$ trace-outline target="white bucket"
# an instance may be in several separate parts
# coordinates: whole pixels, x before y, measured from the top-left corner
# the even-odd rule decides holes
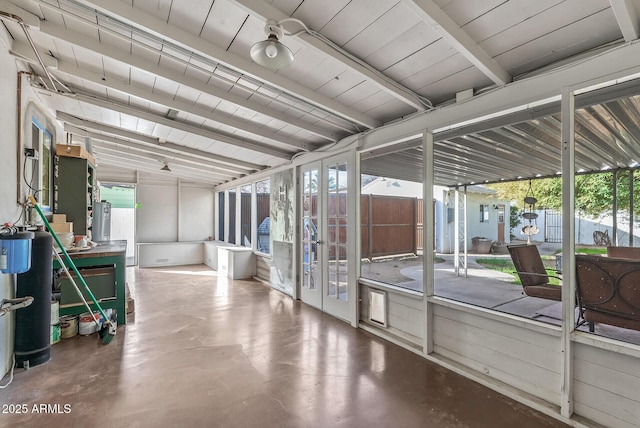
[[[51,304],[51,325],[57,324],[60,322],[59,311],[59,302],[57,301],[52,301]]]
[[[79,317],[76,315],[68,315],[60,317],[61,334],[60,332],[61,338],[70,338],[76,336],[78,333],[78,321]]]
[[[98,328],[96,324],[92,319],[91,313],[85,312],[79,316],[78,327],[78,333],[81,335],[89,335],[94,333],[98,331]],[[94,312],[93,315],[98,322],[101,323],[101,317],[99,312]]]

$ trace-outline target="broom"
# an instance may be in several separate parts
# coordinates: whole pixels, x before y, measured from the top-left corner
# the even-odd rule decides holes
[[[67,265],[69,265],[77,276],[87,293],[105,320],[99,332],[99,336],[102,340],[102,344],[108,344],[112,341],[116,334],[117,328],[117,323],[108,318],[87,284],[54,231],[43,213],[34,197],[31,195],[27,196],[31,202],[62,252]],[[93,313],[81,292],[66,268],[65,264],[61,263],[65,271],[91,314]],[[100,326],[96,319],[92,316],[99,328]]]

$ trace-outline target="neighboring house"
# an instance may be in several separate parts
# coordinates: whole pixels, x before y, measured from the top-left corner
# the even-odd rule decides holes
[[[494,198],[497,192],[479,185],[467,187],[467,235],[466,239],[467,249],[471,250],[473,237],[482,237],[495,241],[510,242],[509,223],[509,214],[510,205],[508,201],[501,200]],[[457,226],[455,222],[455,190],[442,186],[434,186],[435,232],[435,248],[438,253],[453,253],[455,246],[455,234]],[[422,184],[417,182],[398,180],[391,178],[379,177],[362,187],[361,194],[366,194],[401,197],[409,197],[421,200],[423,196]],[[464,218],[461,207],[460,219]]]

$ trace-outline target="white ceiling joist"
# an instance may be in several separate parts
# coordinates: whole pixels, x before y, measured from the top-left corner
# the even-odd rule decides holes
[[[159,139],[155,137],[151,137],[144,134],[123,129],[79,118],[61,111],[56,111],[56,119],[76,126],[95,130],[100,132],[118,136],[154,145],[159,144]]]
[[[14,41],[10,50],[10,54],[17,58],[25,60],[31,64],[40,66],[40,64],[33,51],[33,50],[29,44]],[[49,68],[54,68],[54,69],[58,67],[58,61],[54,57],[40,53],[40,56],[42,60],[44,65]]]
[[[121,155],[134,153],[140,156],[155,160],[170,162],[174,165],[178,165],[198,171],[198,174],[204,174],[220,181],[227,181],[237,177],[220,174],[215,168],[208,166],[196,165],[191,163],[161,152],[152,152],[146,149],[126,144],[111,141],[97,138],[99,139],[92,139],[92,145],[103,145],[111,150],[119,152]]]
[[[370,149],[409,137],[421,134],[425,129],[433,130],[458,124],[474,119],[507,111],[528,104],[559,96],[563,87],[570,87],[576,85],[589,86],[589,82],[593,84],[609,81],[640,73],[640,66],[637,60],[640,56],[640,43],[633,43],[619,46],[545,73],[511,83],[497,90],[489,91],[462,103],[444,107],[425,114],[418,115],[400,122],[391,124],[371,132],[360,138],[360,149]],[[615,70],[612,70],[611,64],[616,64]]]
[[[247,58],[240,57],[197,36],[150,15],[123,2],[107,0],[84,0],[83,3],[111,16],[117,16],[121,21],[175,44],[189,51],[224,65],[235,70],[263,81],[278,89],[286,92],[310,104],[355,123],[368,128],[374,128],[380,125],[378,121],[354,109],[316,92],[311,89],[286,78],[254,63]]]
[[[266,168],[266,165],[260,165],[242,160],[227,157],[181,145],[168,142],[159,143],[162,147],[203,159],[213,163],[215,162],[219,163],[219,167],[232,171],[243,172],[250,171],[248,172],[258,171]],[[134,108],[123,106],[119,109],[117,104],[107,102],[103,103],[98,102],[96,98],[80,95],[75,95],[79,101],[106,108],[136,117],[145,120],[168,126],[172,126],[179,129],[189,132],[187,127],[184,129],[177,127],[173,124],[167,123],[171,120],[146,112],[143,112]]]
[[[97,42],[45,20],[40,26],[41,32],[71,44],[78,46],[157,76],[161,77],[197,91],[202,92],[272,118],[289,124],[309,132],[331,142],[335,141],[339,137],[333,132],[287,114],[282,113],[278,110],[214,86],[190,77],[183,73],[174,71],[155,62],[145,60],[140,56],[136,56],[121,50],[110,48],[103,43]],[[126,36],[115,33],[124,39],[130,42]],[[214,113],[211,119],[216,120]],[[214,79],[216,74],[211,73]]]
[[[0,10],[7,13],[18,17],[28,26],[32,28],[38,28],[40,21],[39,17],[31,13],[24,9],[19,7],[12,3],[6,0],[0,0]]]
[[[450,44],[497,85],[504,85],[512,80],[511,75],[491,57],[432,0],[404,0],[405,4],[418,16],[432,27],[437,32]]]
[[[195,183],[205,183],[213,185],[217,185],[223,182],[205,174],[192,173],[184,169],[173,166],[171,161],[167,162],[174,172],[161,171],[162,162],[157,159],[150,158],[130,153],[124,158],[121,152],[113,150],[107,147],[98,144],[96,148],[96,158],[98,162],[107,164],[111,166],[122,167],[139,171],[144,172],[161,175],[169,175],[177,178],[181,178],[191,180]],[[149,164],[150,159],[158,162],[157,169]]]
[[[305,150],[312,150],[314,147],[293,138],[278,134],[266,127],[254,125],[225,115],[201,108],[191,103],[183,102],[148,91],[123,82],[116,78],[111,79],[107,76],[95,74],[79,68],[72,64],[59,61],[57,70],[84,79],[154,102],[162,104],[173,104],[169,107],[179,110],[187,111],[228,126],[241,129],[258,136]],[[170,71],[167,67],[162,67],[130,54],[114,49],[106,49],[104,44],[93,40],[78,33],[70,31],[51,23],[43,22],[41,26],[41,32],[66,42],[120,61],[126,64],[160,76],[172,75],[171,81],[181,80],[180,83],[203,92],[209,91],[211,87],[181,74]]]
[[[640,10],[636,9],[640,6],[636,0],[634,8],[634,0],[610,0],[611,7],[626,42],[629,42],[640,38]]]
[[[336,50],[319,39],[308,33],[304,32],[296,35],[304,44],[318,50],[358,72],[374,83],[382,90],[418,110],[425,110],[425,107],[416,94],[407,88],[396,82],[392,83],[389,78],[385,78],[371,69],[359,63],[344,53]],[[278,21],[290,17],[276,8],[263,1],[247,0],[230,0],[234,3],[241,7],[250,14],[266,22],[269,19]],[[286,22],[281,25],[290,32],[295,33],[300,29],[300,25],[291,22],[287,23]]]
[[[99,84],[106,87],[159,105],[199,116],[208,119],[214,120],[211,113],[205,109],[198,106],[174,99],[170,97],[150,92],[143,88],[139,88],[115,79],[104,79],[96,74],[76,67],[70,64],[60,61],[58,71],[70,75]],[[217,132],[202,128],[202,131],[208,133],[207,137],[217,141],[285,159],[291,159],[290,152],[261,143],[249,140],[242,139]],[[240,125],[239,120],[230,118],[224,119],[227,125],[236,128]],[[235,126],[229,123],[235,123]]]
[[[227,179],[245,175],[244,171],[232,173],[226,171],[222,168],[215,164],[210,163],[206,161],[191,157],[165,149],[163,145],[157,146],[147,145],[102,134],[86,130],[67,123],[64,127],[64,131],[80,137],[91,138],[92,142],[101,141],[110,144],[129,148],[132,150],[149,153],[164,157],[178,160],[205,168],[215,169],[217,174],[220,178]]]

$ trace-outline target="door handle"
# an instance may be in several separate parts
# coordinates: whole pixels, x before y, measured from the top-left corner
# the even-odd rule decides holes
[[[314,242],[319,245],[324,244],[324,241],[318,240]]]

